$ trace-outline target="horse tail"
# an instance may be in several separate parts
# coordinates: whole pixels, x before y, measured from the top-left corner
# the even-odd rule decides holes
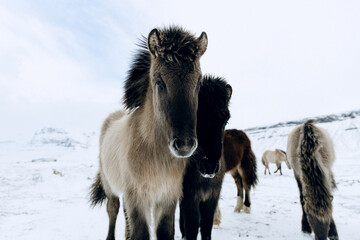
[[[249,187],[255,187],[258,182],[257,171],[257,166],[256,157],[253,151],[250,149],[248,154],[246,154],[247,156],[244,155],[244,158],[241,164],[241,167],[245,176],[243,180],[244,180]]]
[[[328,181],[328,178],[321,159],[317,158],[321,155],[316,155],[319,145],[318,139],[316,134],[317,130],[315,126],[314,127],[315,120],[308,120],[303,127],[303,136],[300,141],[300,148],[298,149],[300,158],[301,173],[300,177],[303,187],[303,192],[305,203],[304,207],[307,213],[323,221],[330,219],[332,212],[332,198],[331,191],[332,183]]]
[[[95,180],[91,187],[90,188],[90,205],[94,207],[98,204],[101,205],[103,205],[102,204],[106,198],[105,190],[104,189],[101,181],[100,172],[98,172],[95,178]]]

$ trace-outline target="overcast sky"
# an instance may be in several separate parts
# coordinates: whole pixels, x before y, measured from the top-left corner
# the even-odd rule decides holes
[[[210,73],[225,77],[233,87],[231,106],[232,117],[228,126],[241,129],[300,118],[360,109],[360,1],[287,1],[236,1],[187,1],[149,0],[87,1],[15,1],[0,2],[0,140],[7,138],[13,130],[34,132],[42,127],[53,126],[73,130],[77,129],[98,131],[102,121],[108,113],[121,107],[122,87],[132,57],[136,51],[137,39],[148,34],[152,28],[178,24],[198,35],[203,31],[207,32],[209,42],[208,49],[201,60],[203,73]]]

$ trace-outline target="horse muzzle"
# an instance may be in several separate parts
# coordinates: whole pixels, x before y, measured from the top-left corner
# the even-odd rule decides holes
[[[183,140],[178,138],[174,138],[170,141],[169,146],[170,150],[173,156],[174,156],[177,158],[187,158],[191,156],[195,151],[197,149],[198,143],[197,139],[195,138],[186,138]]]
[[[201,176],[205,178],[214,178],[219,171],[220,169],[220,163],[218,162],[208,162],[209,160],[205,155],[201,160],[201,161],[198,165],[198,170]]]

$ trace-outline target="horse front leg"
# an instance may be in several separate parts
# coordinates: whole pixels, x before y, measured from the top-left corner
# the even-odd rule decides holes
[[[200,216],[200,228],[202,240],[211,240],[211,235],[213,224],[214,215],[218,201],[219,196],[216,198],[211,198],[204,202],[201,202],[199,206]]]
[[[277,169],[277,170],[273,172],[276,173],[280,170],[281,175],[282,175],[281,170],[281,163],[279,164],[280,163],[276,163]]]
[[[149,240],[150,238],[148,223],[148,221],[150,214],[150,204],[144,204],[140,202],[138,197],[131,195],[134,197],[129,197],[128,194],[124,194],[124,204],[126,223],[126,229],[125,234],[126,234],[125,238],[128,240]]]
[[[119,198],[117,197],[118,196],[112,195],[108,197],[107,204],[107,211],[109,219],[109,223],[108,232],[106,240],[114,240],[115,238],[115,230],[117,217],[120,205]]]
[[[157,240],[167,240],[174,239],[175,230],[174,229],[174,225],[175,211],[177,202],[175,199],[174,201],[158,203],[155,206],[154,214],[155,220],[155,225]]]
[[[200,219],[199,215],[199,202],[194,199],[194,196],[185,196],[181,199],[180,206],[180,210],[182,217],[183,226],[182,233],[182,238],[188,240],[196,240],[198,235]]]

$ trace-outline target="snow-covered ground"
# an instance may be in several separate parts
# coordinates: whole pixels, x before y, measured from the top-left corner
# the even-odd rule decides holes
[[[63,129],[46,128],[34,131],[33,136],[10,136],[6,139],[0,139],[0,239],[62,239],[105,239],[108,221],[105,206],[90,208],[88,201],[88,191],[98,167],[98,132],[82,133],[70,133]],[[229,173],[225,176],[220,202],[222,213],[222,224],[213,228],[213,239],[313,239],[313,235],[303,235],[300,230],[301,210],[298,191],[292,171],[283,166],[283,175],[264,175],[264,167],[260,161],[262,153],[268,149],[280,148],[286,150],[287,135],[295,125],[291,123],[250,129],[246,131],[252,141],[252,145],[258,159],[258,168],[259,184],[252,192],[252,214],[232,212],[236,202],[236,187]],[[337,158],[333,169],[338,188],[334,194],[334,216],[341,239],[360,239],[357,228],[360,222],[360,115],[356,115],[343,118],[339,116],[319,124],[329,131],[335,143]],[[120,210],[116,234],[118,239],[124,239],[124,217]],[[178,223],[179,214],[177,208],[176,219],[176,239],[181,239]],[[274,172],[275,166],[271,165],[270,169]]]

